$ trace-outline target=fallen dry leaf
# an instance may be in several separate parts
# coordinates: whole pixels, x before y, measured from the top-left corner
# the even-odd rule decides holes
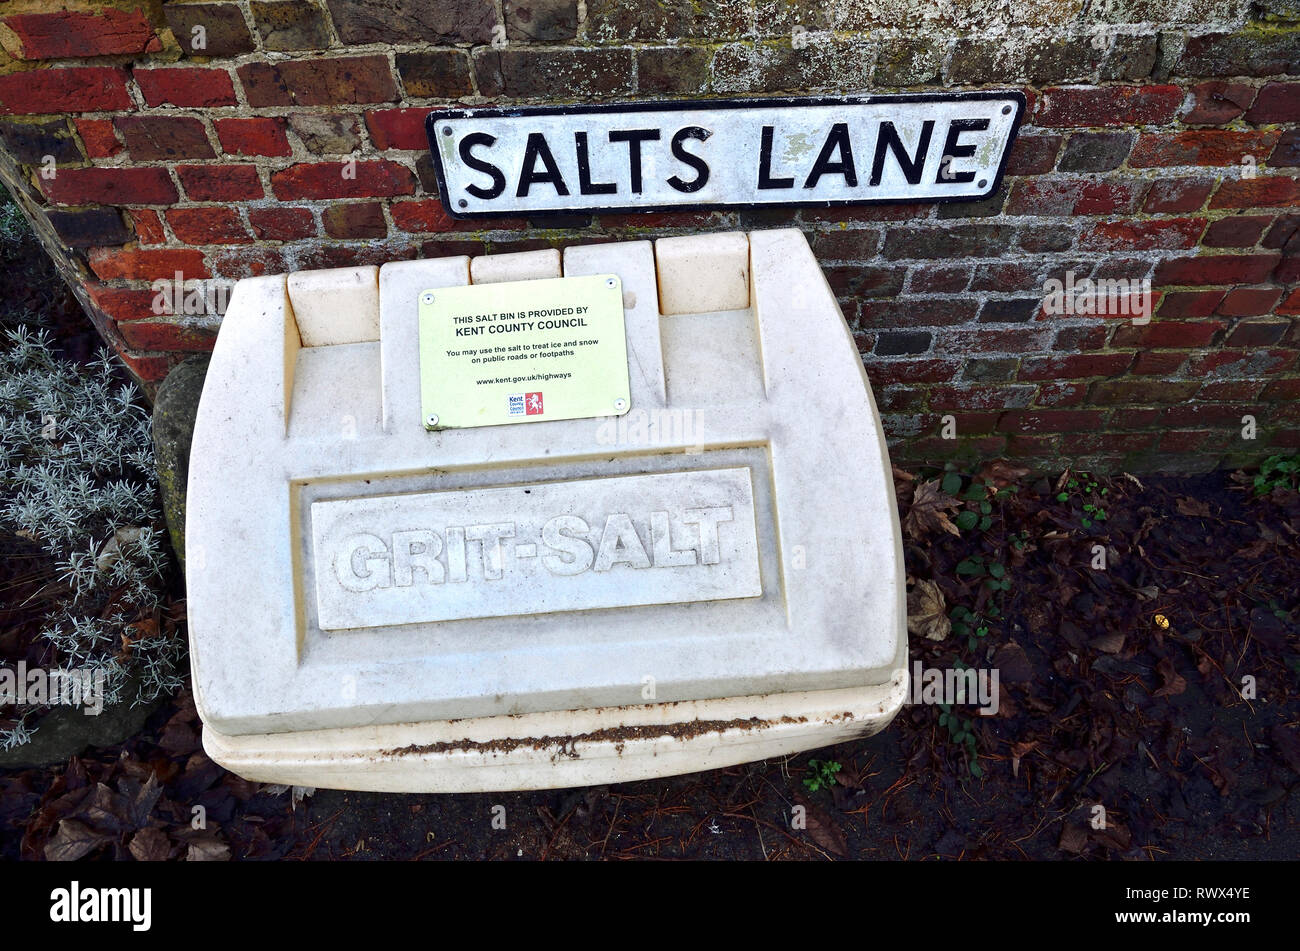
[[[960,536],[960,531],[948,516],[949,512],[957,510],[960,506],[959,502],[941,490],[939,479],[917,484],[912,503],[903,522],[904,532],[915,541],[922,541],[935,531],[943,531],[956,536]]]
[[[907,625],[909,634],[920,636],[936,641],[945,639],[951,632],[951,623],[946,612],[946,604],[942,591],[934,581],[927,579],[910,579],[911,583],[907,596]]]

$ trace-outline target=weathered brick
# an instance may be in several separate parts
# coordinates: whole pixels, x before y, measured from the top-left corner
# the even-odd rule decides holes
[[[163,6],[163,13],[181,48],[194,56],[219,57],[233,57],[254,50],[254,43],[238,4],[233,1],[187,4],[170,3]]]
[[[1039,312],[1041,300],[1035,297],[1031,298],[999,299],[986,301],[981,309],[978,320],[982,323],[1024,323],[1032,319]]]
[[[1050,134],[1028,135],[1018,135],[1007,160],[1006,175],[1017,176],[1042,174],[1052,170],[1065,136]]]
[[[1267,159],[1280,134],[1276,131],[1265,132],[1222,130],[1187,131],[1173,135],[1163,134],[1141,135],[1128,163],[1134,167],[1197,165],[1210,166],[1241,165],[1247,155],[1259,163]]]
[[[396,226],[404,231],[416,233],[441,232],[461,230],[469,226],[478,227],[475,223],[467,223],[451,218],[438,200],[418,200],[392,203],[390,209]]]
[[[213,272],[216,276],[237,279],[283,273],[289,270],[283,252],[276,248],[262,247],[239,247],[220,251],[213,250],[210,258]]]
[[[950,326],[968,323],[974,320],[978,306],[975,301],[961,299],[907,298],[893,300],[863,300],[860,305],[858,324],[865,329],[882,328]]]
[[[1125,353],[1096,353],[1088,354],[1029,356],[1022,358],[1017,378],[1021,381],[1042,381],[1073,380],[1103,376],[1110,377],[1122,375],[1132,361],[1132,355]]]
[[[362,197],[384,197],[413,194],[415,189],[415,177],[407,167],[386,160],[350,163],[302,163],[273,173],[271,177],[272,188],[277,198],[284,200]],[[352,177],[345,177],[345,172],[354,172]]]
[[[290,127],[308,150],[316,154],[346,154],[355,151],[361,142],[360,123],[356,116],[344,114],[312,113],[300,113],[289,116]]]
[[[666,94],[674,93],[693,94],[709,89],[711,53],[703,47],[679,46],[675,47],[642,48],[637,51],[638,75],[638,88],[641,93]]]
[[[356,239],[369,238],[381,238],[387,236],[387,227],[381,204],[377,202],[355,202],[351,203],[332,205],[323,212],[322,217],[323,226],[327,235],[334,238]]]
[[[909,287],[912,293],[918,294],[939,293],[956,293],[965,290],[972,278],[971,268],[961,266],[946,266],[922,265],[910,269],[910,282]]]
[[[1300,179],[1279,174],[1223,181],[1211,201],[1210,208],[1244,208],[1300,205]]]
[[[978,265],[974,268],[969,287],[971,291],[996,291],[1007,292],[1039,289],[1041,285],[1038,275],[1042,263],[1034,260],[1018,260],[1020,261],[1000,262]]]
[[[1002,39],[960,38],[956,41],[948,66],[948,82],[961,84],[985,84],[1017,81],[1035,84],[1085,81],[1099,66],[1103,53],[1090,44],[1071,37],[1046,35],[1022,37],[1011,44]]]
[[[424,50],[409,52],[398,52],[395,57],[396,68],[407,96],[417,98],[452,99],[473,95],[469,56],[464,51],[456,49],[441,50]]]
[[[167,116],[126,116],[114,119],[116,129],[121,135],[133,161],[149,161],[216,157],[209,142],[203,122],[198,118]]]
[[[880,233],[874,229],[853,229],[824,232],[815,232],[807,236],[811,247],[820,259],[831,260],[862,260],[874,257],[880,246]]]
[[[0,76],[0,115],[33,115],[127,110],[133,106],[125,84],[126,74],[122,69],[113,67],[66,67],[27,70]]]
[[[131,234],[118,210],[110,208],[93,208],[73,211],[49,210],[46,216],[62,241],[70,247],[79,248],[121,245],[131,240]]]
[[[1280,137],[1276,146],[1269,159],[1270,166],[1281,167],[1293,167],[1300,166],[1300,128],[1286,129]]]
[[[753,21],[749,3],[744,0],[666,0],[662,3],[648,4],[631,4],[623,0],[587,0],[587,36],[596,43],[660,42],[677,38],[696,37],[718,40],[736,38],[751,31]],[[800,9],[801,24],[811,30],[816,23],[805,14],[812,6],[807,4]]]
[[[143,245],[153,245],[166,243],[167,239],[159,212],[153,209],[143,209],[138,208],[130,210],[129,214],[138,240]]]
[[[1198,84],[1190,89],[1193,96],[1192,107],[1182,121],[1189,125],[1209,124],[1222,125],[1240,117],[1254,100],[1257,89],[1249,84],[1222,80],[1213,80]]]
[[[1012,384],[964,383],[933,386],[929,394],[929,406],[931,410],[989,410],[1023,408],[1029,407],[1037,391],[1035,386]],[[957,418],[957,430],[966,434],[991,431],[997,420],[996,414],[981,420],[981,428],[963,425],[963,418]]]
[[[1281,257],[1275,254],[1244,254],[1240,255],[1213,255],[1176,259],[1162,262],[1157,268],[1153,281],[1156,286],[1236,284],[1242,283],[1251,284],[1266,281]]]
[[[112,205],[121,204],[140,204],[169,205],[177,200],[177,191],[165,168],[99,168],[62,169],[55,179],[41,180],[41,186],[50,200],[56,203],[69,205],[92,204]]]
[[[877,356],[895,356],[924,353],[929,350],[932,342],[932,334],[927,331],[888,331],[876,335],[875,352]]]
[[[290,50],[323,50],[329,47],[329,34],[324,15],[320,8],[308,0],[279,0],[272,2],[253,0],[249,6],[264,49],[281,51]]]
[[[32,60],[131,54],[159,51],[161,44],[143,9],[124,10],[107,8],[96,12],[67,10],[48,13],[28,13],[5,16],[3,21],[6,52],[17,59]]]
[[[999,186],[997,190],[985,198],[977,201],[956,201],[943,203],[937,206],[936,217],[941,220],[948,220],[958,218],[969,218],[992,217],[998,215],[1003,209],[1010,187],[1004,180]]]
[[[129,279],[142,280],[152,280],[160,277],[171,278],[175,272],[181,272],[186,279],[210,276],[205,266],[203,252],[191,249],[92,249],[89,254],[89,262],[92,269],[102,280]]]
[[[79,117],[74,120],[77,132],[81,139],[88,159],[106,158],[116,154],[121,150],[122,146],[115,133],[111,119],[92,119]]]
[[[1126,404],[1155,405],[1180,403],[1192,396],[1200,386],[1200,381],[1172,381],[1137,379],[1100,380],[1092,384],[1089,391],[1089,402],[1096,405],[1122,405]]]
[[[1291,325],[1291,321],[1283,319],[1266,321],[1244,320],[1236,326],[1224,341],[1224,347],[1265,347],[1279,343]],[[1279,293],[1281,289],[1273,289]]]
[[[260,208],[250,208],[248,212],[249,221],[254,233],[259,240],[274,241],[290,241],[313,237],[317,231],[312,210],[305,208],[290,208],[277,205],[272,207]]]
[[[1071,135],[1057,168],[1066,172],[1103,172],[1112,170],[1120,166],[1128,155],[1135,137],[1131,132],[1084,132]]]
[[[1251,30],[1236,33],[1220,32],[1188,37],[1177,67],[1178,74],[1188,76],[1263,76],[1300,73],[1300,31]]]
[[[542,50],[527,48],[499,50],[488,47],[474,50],[474,67],[481,93],[486,96],[515,98],[550,97],[558,87],[564,89],[567,97],[590,98],[632,93],[632,53],[631,49],[571,49]]]
[[[1171,85],[1148,86],[1054,87],[1044,90],[1035,121],[1037,125],[1048,127],[1101,127],[1122,124],[1161,124],[1173,118],[1183,101],[1183,92],[1179,87]]]
[[[372,142],[376,149],[427,150],[430,146],[425,132],[424,121],[429,112],[428,108],[398,108],[400,109],[369,110],[365,115],[365,121]]]
[[[20,163],[30,165],[44,165],[48,157],[52,157],[56,164],[80,163],[83,158],[72,136],[65,118],[40,121],[0,121],[0,138],[8,154]]]
[[[1201,210],[1214,187],[1213,180],[1189,178],[1159,179],[1152,183],[1144,201],[1142,210],[1149,214],[1179,214]]]
[[[1195,246],[1206,225],[1206,220],[1202,218],[1165,218],[1161,219],[1131,220],[1101,222],[1084,232],[1080,239],[1079,248],[1087,250],[1118,250],[1189,249]]]
[[[1133,209],[1141,193],[1141,184],[1123,180],[1110,181],[1079,178],[1056,178],[1025,180],[1016,183],[1007,204],[1006,213],[1010,215],[1054,215],[1069,216],[1104,215],[1128,212]]]
[[[1287,256],[1300,256],[1300,213],[1279,215],[1261,241],[1263,247],[1274,250],[1281,250]]]
[[[132,375],[142,382],[151,383],[160,381],[165,378],[173,365],[180,357],[173,355],[149,354],[134,354],[122,349],[116,349],[116,355],[124,364]]]
[[[1158,312],[1162,320],[1168,319],[1208,317],[1214,313],[1227,291],[1219,289],[1215,290],[1176,292],[1165,294]]]
[[[1216,221],[1208,227],[1202,240],[1202,244],[1208,247],[1242,248],[1251,247],[1258,243],[1266,228],[1273,222],[1273,217],[1266,215],[1234,215]]]
[[[242,201],[262,198],[264,194],[262,185],[256,167],[252,165],[194,165],[196,166],[177,166],[177,173],[189,199],[195,201]]]
[[[1239,287],[1230,289],[1216,311],[1220,315],[1232,317],[1251,317],[1269,314],[1280,298],[1282,291],[1280,287],[1250,288]],[[1260,343],[1273,343],[1277,340],[1268,340]],[[1282,336],[1279,331],[1278,340]]]
[[[217,332],[215,328],[176,323],[162,320],[139,320],[120,324],[117,328],[127,345],[133,349],[151,351],[182,351],[186,352],[211,350],[214,346]]]
[[[1075,239],[1074,232],[1062,224],[1052,225],[1021,227],[1017,233],[1016,240],[1018,247],[1026,251],[1037,254],[1065,251],[1073,247]]]
[[[962,361],[954,359],[922,359],[924,360],[871,361],[866,366],[867,374],[873,387],[897,383],[922,382],[945,382],[955,380],[960,372]],[[878,335],[877,354],[880,346],[879,339],[887,335],[883,333]]]
[[[148,106],[156,107],[168,104],[183,107],[201,108],[237,105],[233,82],[229,74],[225,69],[183,66],[151,69],[135,69],[132,74]]]
[[[1156,375],[1169,376],[1177,373],[1187,359],[1188,351],[1184,350],[1149,350],[1136,353],[1130,373],[1136,376]]]
[[[542,43],[561,42],[576,38],[578,25],[578,0],[504,0],[502,5],[508,41],[517,42],[537,42]]]
[[[292,151],[286,132],[286,120],[282,117],[261,118],[234,118],[214,120],[214,127],[222,150],[227,154],[238,155],[281,157],[290,155]]]
[[[996,257],[1007,249],[1014,230],[1008,225],[973,224],[941,227],[897,228],[890,231],[886,238],[884,256],[891,260],[911,258],[934,259],[976,257]]]
[[[1162,312],[1160,319],[1145,325],[1124,324],[1116,328],[1111,344],[1116,347],[1124,347],[1188,349],[1209,346],[1227,326],[1224,320],[1182,321],[1165,319]]]
[[[1245,116],[1246,121],[1256,125],[1273,123],[1300,122],[1300,82],[1285,83],[1281,82],[1270,82],[1261,87],[1253,104]]]
[[[872,80],[872,87],[905,87],[929,84],[939,81],[946,52],[946,43],[939,39],[913,36],[900,36],[880,40]]]
[[[193,208],[171,208],[166,213],[167,221],[178,240],[190,245],[239,244],[251,239],[236,210],[226,206],[209,206]]]
[[[1294,316],[1300,315],[1300,287],[1292,290],[1284,301],[1277,306],[1276,313]]]
[[[1029,434],[1047,432],[1068,433],[1100,429],[1105,414],[1098,410],[1034,410],[1032,411],[1010,411],[1002,415],[996,428],[1003,432],[1015,432]]]
[[[95,305],[116,321],[147,319],[156,315],[153,307],[155,292],[149,289],[113,288],[89,280],[84,286]]]
[[[493,29],[498,23],[493,0],[327,0],[327,4],[340,38],[347,45],[374,43],[421,43],[425,44],[486,43],[493,39]]]
[[[248,103],[255,108],[296,105],[303,106],[342,104],[362,104],[392,101],[397,98],[397,91],[386,57],[381,55],[368,55],[285,61],[274,64],[267,62],[251,62],[238,67],[236,71],[244,88]]]
[[[1136,81],[1150,77],[1159,59],[1159,38],[1153,34],[1112,34],[1110,48],[1098,74],[1100,81]]]

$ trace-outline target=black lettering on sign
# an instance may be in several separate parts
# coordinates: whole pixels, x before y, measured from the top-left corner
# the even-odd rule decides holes
[[[758,179],[757,188],[762,190],[794,188],[794,178],[771,178],[771,165],[774,131],[774,126],[764,125],[761,132]]]
[[[840,122],[833,125],[805,183],[803,188],[814,188],[823,174],[841,174],[847,186],[856,187],[858,183],[847,123]],[[830,161],[831,153],[839,151],[840,159],[834,162]]]
[[[874,155],[870,180],[870,186],[878,186],[882,180],[886,148],[892,151],[908,183],[914,185],[920,182],[934,126],[934,120],[924,120],[915,156],[910,157],[892,121],[881,121]]]
[[[708,164],[700,157],[692,154],[684,149],[684,142],[688,139],[695,139],[702,142],[711,137],[712,133],[708,130],[698,126],[687,126],[677,131],[671,139],[671,154],[678,160],[696,170],[697,176],[688,183],[675,174],[667,179],[667,184],[679,192],[691,193],[699,190],[709,181],[710,171]]]
[[[475,184],[466,185],[465,191],[477,198],[488,200],[497,198],[504,192],[506,185],[505,176],[498,167],[473,155],[472,150],[475,146],[482,145],[489,147],[496,143],[496,137],[482,131],[465,135],[460,141],[458,149],[461,160],[470,168],[489,175],[493,184],[489,189]]]
[[[958,141],[962,133],[969,131],[974,132],[987,130],[990,122],[986,117],[978,119],[958,119],[952,120],[946,136],[942,154],[943,158],[935,179],[935,183],[966,183],[975,179],[975,172],[970,171],[957,173],[950,171],[948,166],[952,158],[967,158],[973,156],[976,150],[975,145],[959,145]]]
[[[570,194],[543,133],[534,132],[528,135],[517,189],[515,197],[526,197],[533,184],[551,183],[559,196],[566,196]],[[538,172],[535,167],[539,159],[545,167],[545,172]]]
[[[660,131],[656,129],[637,129],[635,130],[616,130],[609,133],[609,142],[624,142],[628,143],[631,190],[633,194],[640,194],[642,190],[642,167],[641,144],[646,141],[656,141],[660,139]]]
[[[616,183],[592,183],[591,178],[588,139],[588,133],[584,131],[574,132],[576,154],[578,169],[580,194],[584,195],[605,194],[614,194],[617,190]]]

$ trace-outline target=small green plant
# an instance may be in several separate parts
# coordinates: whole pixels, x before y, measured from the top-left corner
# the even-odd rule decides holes
[[[976,741],[971,720],[960,716],[952,711],[952,704],[940,704],[939,727],[948,729],[948,740],[956,745],[964,759],[971,774],[977,778],[982,776],[983,771],[977,761]]]
[[[954,524],[962,531],[984,532],[992,527],[992,500],[1001,500],[1018,491],[1018,486],[1012,485],[999,489],[973,478],[963,492],[961,475],[954,471],[949,471],[944,476],[940,484],[941,490],[952,497],[968,503],[974,503],[976,507],[964,509],[954,520]]]
[[[968,649],[974,651],[978,646],[980,639],[986,637],[990,630],[988,620],[961,605],[955,606],[950,614],[953,632],[957,637],[966,637]],[[997,611],[996,606],[991,606],[991,611]]]
[[[1288,491],[1296,491],[1300,486],[1300,456],[1292,456],[1272,455],[1263,462],[1253,482],[1254,493],[1258,496],[1266,495],[1277,489]]]
[[[811,792],[816,792],[823,788],[831,788],[835,782],[835,774],[839,772],[842,767],[838,761],[826,761],[811,759],[808,764],[809,775],[803,779],[803,783]]]
[[[1069,502],[1074,494],[1071,490],[1077,491],[1083,500],[1080,525],[1085,529],[1090,529],[1095,522],[1107,521],[1107,514],[1101,503],[1108,492],[1107,488],[1101,487],[1085,473],[1079,473],[1077,478],[1072,478],[1067,481],[1064,491],[1059,492],[1056,497],[1057,501],[1064,503]]]

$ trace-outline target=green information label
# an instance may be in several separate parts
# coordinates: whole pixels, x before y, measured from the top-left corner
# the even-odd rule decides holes
[[[612,274],[438,288],[422,292],[418,300],[422,422],[428,430],[624,415],[631,406],[621,281]]]

